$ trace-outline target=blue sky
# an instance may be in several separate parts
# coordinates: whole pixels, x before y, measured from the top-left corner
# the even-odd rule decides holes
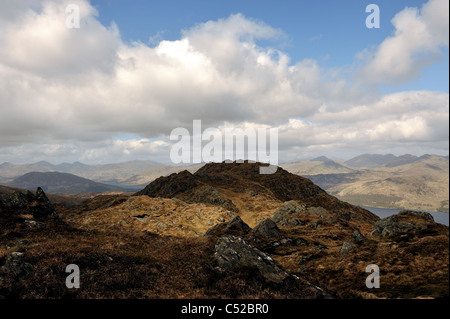
[[[311,1],[240,0],[218,1],[203,0],[183,1],[174,0],[158,1],[134,0],[130,1],[116,0],[95,0],[91,2],[100,13],[99,19],[105,26],[113,22],[118,24],[123,41],[138,41],[152,45],[157,44],[159,40],[176,40],[182,37],[181,31],[192,27],[196,24],[227,17],[232,14],[241,13],[247,17],[260,20],[274,28],[281,29],[285,35],[278,40],[263,43],[261,44],[280,48],[289,55],[293,62],[308,58],[318,59],[324,68],[340,67],[352,64],[356,53],[368,48],[376,46],[393,33],[394,29],[391,20],[396,14],[406,7],[420,7],[427,1],[419,0],[356,0],[334,1],[325,0]],[[422,71],[422,76],[411,80],[407,84],[392,86],[386,85],[381,88],[383,92],[394,92],[400,90],[412,90],[423,89],[449,92],[449,57],[447,48],[441,60]],[[364,22],[369,14],[365,12],[366,6],[373,3],[380,7],[380,29],[367,29]],[[148,40],[153,37],[154,42]]]
[[[106,163],[140,159],[148,159],[170,163],[169,152],[174,143],[168,138],[175,128],[192,129],[193,120],[202,120],[202,128],[274,128],[279,130],[279,161],[284,162],[312,158],[323,155],[332,158],[348,159],[361,153],[427,154],[449,155],[449,0],[344,0],[295,1],[235,0],[222,1],[74,0],[25,0],[21,1],[0,1],[0,161],[21,163],[45,160],[56,164],[64,162]],[[366,28],[366,5],[376,3],[380,10],[380,29]],[[69,27],[66,22],[72,13],[66,9],[73,4],[80,9],[80,28]]]

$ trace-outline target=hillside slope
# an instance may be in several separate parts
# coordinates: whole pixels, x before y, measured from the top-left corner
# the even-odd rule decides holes
[[[385,166],[368,170],[361,170],[345,174],[323,174],[306,176],[335,196],[357,205],[385,208],[403,208],[436,211],[449,211],[449,163],[448,158],[439,156],[429,155],[414,159],[404,158],[386,163]]]

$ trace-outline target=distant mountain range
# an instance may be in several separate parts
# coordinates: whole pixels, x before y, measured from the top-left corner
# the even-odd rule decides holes
[[[16,165],[11,163],[6,162],[0,165],[0,180],[10,180],[31,172],[55,172],[68,173],[93,180],[97,182],[108,183],[120,183],[120,180],[129,178],[138,173],[150,169],[150,168],[163,165],[160,163],[148,160],[145,161],[139,160],[120,163],[95,165],[87,165],[79,162],[71,163],[65,163],[54,165],[45,161],[29,164]]]
[[[90,193],[119,192],[126,192],[132,190],[116,186],[99,183],[91,180],[76,176],[72,174],[56,172],[30,172],[13,180],[13,181],[6,183],[6,186],[21,188],[31,190],[36,190],[37,187],[41,187],[45,192],[56,194],[69,194]]]
[[[290,164],[283,166],[288,170],[308,178],[331,194],[343,200],[356,205],[386,208],[403,208],[436,211],[449,211],[449,160],[448,156],[425,155],[420,157],[409,155],[394,157],[390,155],[381,156],[377,155],[362,155],[334,167],[327,162],[310,167],[314,162],[307,163],[301,162],[296,165]]]
[[[332,160],[324,156],[280,165],[284,169],[294,174],[300,175],[308,178],[332,195],[356,205],[386,208],[399,208],[448,211],[449,205],[449,156],[428,155],[418,156],[406,154],[398,157],[392,154],[362,154],[344,162]],[[87,165],[79,162],[54,165],[47,162],[41,162],[30,164],[16,165],[9,163],[0,164],[0,184],[25,188],[45,187],[45,185],[36,185],[36,175],[29,175],[24,178],[19,178],[23,175],[32,172],[57,172],[73,174],[72,176],[58,175],[64,181],[56,182],[53,176],[49,175],[45,176],[49,188],[43,190],[50,193],[83,192],[97,190],[105,191],[124,190],[128,187],[141,188],[160,177],[187,170],[193,174],[205,164],[199,164],[188,166],[170,166],[151,161],[132,161],[117,164],[95,165]],[[76,180],[75,176],[91,180]],[[98,185],[92,183],[103,183]]]
[[[430,158],[432,155],[427,154],[420,157],[408,154],[403,155],[398,157],[391,154],[382,155],[376,154],[364,154],[353,158],[345,162],[345,164],[351,167],[356,168],[367,168],[390,167],[394,167],[398,166],[412,163]]]
[[[357,156],[345,162],[345,164],[351,167],[356,168],[373,168],[380,167],[387,163],[396,159],[397,158],[395,155],[391,154],[382,155],[380,154],[363,154],[358,156]]]
[[[341,162],[335,161],[322,156],[309,161],[305,160],[291,163],[281,164],[280,166],[294,174],[303,175],[331,174],[335,174],[350,173],[355,171],[355,169]]]

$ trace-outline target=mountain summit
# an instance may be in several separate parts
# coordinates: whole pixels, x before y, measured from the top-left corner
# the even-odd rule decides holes
[[[275,174],[259,174],[259,167],[264,164],[258,163],[238,162],[228,163],[210,163],[205,165],[193,174],[187,171],[172,174],[168,176],[159,178],[134,195],[144,195],[155,197],[177,198],[189,203],[207,203],[219,205],[234,212],[245,214],[252,210],[255,215],[257,203],[265,201],[274,202],[282,202],[297,200],[310,207],[321,207],[337,215],[342,214],[348,214],[349,219],[361,221],[374,222],[379,218],[366,210],[342,201],[328,194],[308,179],[288,172],[279,166]]]

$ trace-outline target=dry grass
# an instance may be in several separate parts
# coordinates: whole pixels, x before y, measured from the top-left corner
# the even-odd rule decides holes
[[[33,272],[27,277],[20,278],[10,277],[1,277],[0,296],[8,298],[229,298],[295,298],[312,297],[302,284],[275,287],[266,283],[255,269],[244,269],[238,274],[224,273],[215,268],[213,256],[214,241],[206,237],[190,238],[165,237],[142,232],[133,233],[119,230],[102,231],[98,230],[85,231],[63,226],[56,226],[50,221],[38,229],[30,230],[19,225],[15,229],[4,232],[0,244],[0,263],[4,262],[6,255],[14,251],[24,251],[24,261],[33,265]],[[80,289],[68,289],[65,285],[65,279],[69,274],[64,272],[67,264],[77,264],[80,269]],[[14,244],[25,238],[30,244]]]
[[[230,220],[235,215],[221,207],[201,203],[197,204],[189,204],[177,199],[173,199],[151,198],[147,196],[134,196],[115,206],[87,211],[80,214],[76,213],[68,213],[63,215],[68,222],[87,230],[92,229],[105,230],[122,229],[123,231],[138,232],[144,231],[165,236],[190,237],[196,237],[201,236],[211,227],[221,222]]]

